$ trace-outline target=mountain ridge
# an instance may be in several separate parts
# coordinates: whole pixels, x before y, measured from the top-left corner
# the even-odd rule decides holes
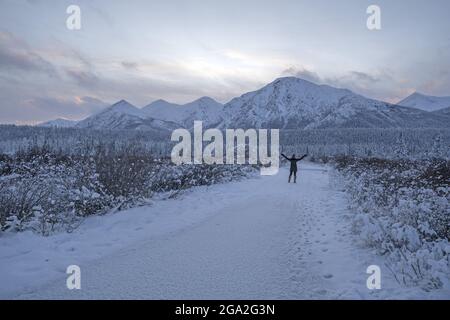
[[[396,104],[403,106],[417,108],[422,110],[431,112],[450,107],[450,96],[432,96],[423,94],[418,92],[414,92],[414,93],[403,99]]]
[[[224,105],[224,114],[219,126],[223,128],[232,126],[246,128],[310,129],[335,128],[394,128],[417,127],[446,127],[450,123],[450,119],[439,117],[421,110],[390,104],[386,102],[370,99],[346,89],[335,88],[327,85],[318,85],[303,79],[292,77],[283,77],[275,80],[262,88],[233,99],[228,103]]]
[[[320,85],[297,77],[283,77],[277,79],[257,90],[245,93],[232,99],[227,104],[222,104],[209,97],[202,97],[185,104],[178,104],[158,99],[140,109],[125,100],[121,100],[95,114],[72,125],[78,128],[109,129],[169,130],[181,127],[191,129],[195,120],[203,121],[204,127],[237,128],[317,129],[328,128],[383,128],[450,127],[450,112],[427,112],[417,108],[398,105],[367,98],[344,88],[337,88],[327,85]]]

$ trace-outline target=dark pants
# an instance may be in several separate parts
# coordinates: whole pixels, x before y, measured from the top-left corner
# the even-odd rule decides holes
[[[288,183],[290,183],[292,174],[294,175],[294,183],[296,183],[296,175],[297,171],[295,170],[291,170],[289,176]]]

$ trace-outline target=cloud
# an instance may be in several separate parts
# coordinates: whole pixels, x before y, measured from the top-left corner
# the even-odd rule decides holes
[[[391,102],[404,95],[405,90],[409,92],[410,88],[406,90],[403,83],[403,85],[394,80],[389,71],[381,70],[371,73],[362,71],[350,70],[340,75],[330,76],[322,76],[315,72],[303,67],[296,67],[292,66],[282,72],[282,75],[289,75],[294,76],[319,84],[326,84],[335,87],[348,89],[358,94],[371,98]]]
[[[125,69],[129,69],[136,70],[138,67],[138,63],[129,61],[122,61],[121,64]]]
[[[350,71],[350,74],[349,72],[348,76],[352,81],[360,81],[364,82],[373,83],[378,82],[380,79],[374,76],[364,72],[356,71]]]
[[[100,80],[97,75],[90,71],[76,70],[66,70],[66,74],[71,78],[76,81],[77,84],[82,87],[89,88],[93,88],[97,87],[100,81]]]
[[[294,67],[292,66],[282,72],[283,75],[288,75],[297,77],[316,83],[316,84],[325,83],[332,85],[338,85],[344,83],[362,83],[360,82],[369,83],[375,83],[381,80],[379,77],[365,72],[359,71],[350,71],[340,76],[330,77],[321,77],[319,74],[304,67]]]
[[[323,81],[322,80],[319,75],[315,72],[306,69],[302,67],[299,68],[295,67],[289,67],[289,68],[283,71],[281,75],[286,75],[293,76],[304,79],[305,80],[319,84]]]
[[[101,100],[113,102],[124,98],[141,107],[154,100],[161,98],[176,102],[189,102],[201,96],[210,96],[222,102],[226,102],[231,98],[256,89],[273,80],[283,61],[269,57],[257,59],[238,52],[226,52],[224,59],[221,55],[192,56],[179,59],[150,60],[117,60],[113,57],[92,58],[60,41],[56,40],[44,47],[31,49],[26,43],[9,33],[0,32],[0,98],[10,103],[1,106],[1,122],[18,120],[26,122],[48,120],[58,117],[77,119],[87,116],[105,105],[100,102],[78,97],[95,97]],[[398,96],[399,92],[386,72],[370,73],[357,70],[352,70],[342,75],[325,77],[314,71],[303,66],[292,66],[282,71],[283,75],[292,75],[317,83],[347,88],[372,98],[383,99],[387,96]]]
[[[8,72],[12,71],[33,72],[42,72],[52,77],[56,76],[57,74],[56,70],[53,65],[37,53],[30,49],[27,45],[16,38],[11,33],[0,31],[0,71],[4,70]]]
[[[32,97],[23,99],[16,96],[4,96],[0,95],[3,102],[2,107],[2,122],[7,123],[16,123],[21,124],[26,123],[35,124],[39,122],[45,121],[62,117],[64,118],[80,120],[86,117],[105,108],[108,104],[94,97],[79,97],[75,96],[70,98],[48,97]]]
[[[108,105],[108,104],[94,97],[80,97],[76,96],[70,99],[66,98],[45,98],[39,97],[27,100],[26,104],[34,109],[38,109],[42,113],[46,113],[50,116],[59,117],[63,116],[74,119],[80,119],[90,115],[99,111]]]

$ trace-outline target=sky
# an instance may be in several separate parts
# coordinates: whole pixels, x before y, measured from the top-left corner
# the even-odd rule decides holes
[[[348,0],[344,1],[260,0],[69,0],[0,0],[0,123],[31,124],[60,117],[79,120],[121,99],[142,107],[157,99],[178,103],[186,103],[206,95],[224,103],[232,98],[257,89],[282,76],[297,76],[316,83],[346,88],[370,98],[395,102],[416,91],[429,95],[450,96],[450,7],[449,0]],[[69,15],[65,12],[69,5],[78,5],[81,11],[81,30],[69,30],[65,24]],[[367,29],[367,7],[374,4],[381,8],[381,30]]]

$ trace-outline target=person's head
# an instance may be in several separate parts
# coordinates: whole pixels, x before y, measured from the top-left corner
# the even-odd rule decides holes
[[[295,158],[295,154],[294,155],[293,153],[292,158]]]

